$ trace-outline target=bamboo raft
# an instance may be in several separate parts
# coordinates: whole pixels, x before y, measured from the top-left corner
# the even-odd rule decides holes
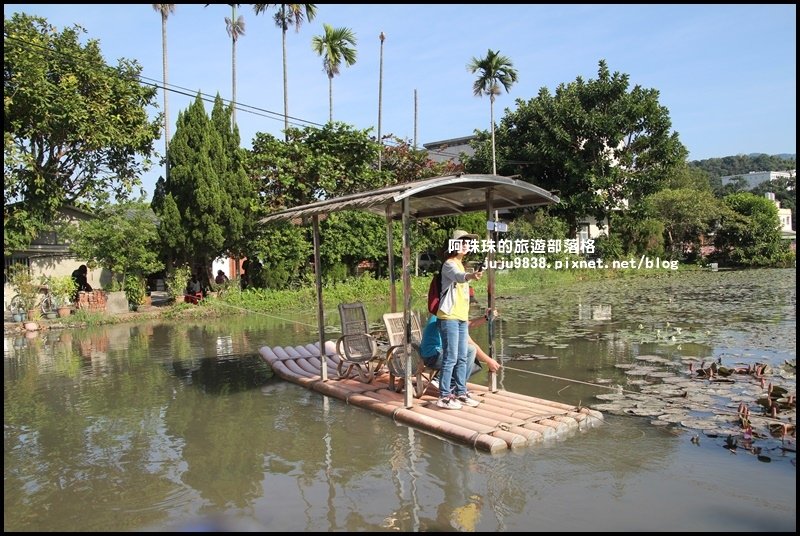
[[[457,411],[439,408],[435,405],[437,398],[427,393],[414,401],[412,408],[405,408],[403,394],[390,389],[388,371],[378,372],[370,384],[351,377],[338,378],[336,371],[339,359],[333,341],[326,341],[326,361],[330,376],[328,381],[321,381],[319,343],[290,347],[262,347],[258,352],[279,377],[320,393],[391,418],[395,421],[493,454],[554,439],[601,424],[604,418],[600,412],[502,390],[491,392],[484,386],[468,383],[469,392],[482,403],[474,408],[465,406]]]

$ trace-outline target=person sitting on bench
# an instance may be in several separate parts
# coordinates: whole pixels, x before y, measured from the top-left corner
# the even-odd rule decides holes
[[[438,319],[436,315],[431,315],[423,331],[423,335],[420,347],[420,354],[427,367],[437,370],[441,368],[443,353],[442,341],[438,325]],[[482,369],[481,363],[486,363],[490,372],[497,372],[501,366],[497,361],[486,354],[473,339],[469,336],[467,362],[471,367],[466,377],[470,377]],[[488,309],[486,316],[470,320],[469,327],[471,329],[479,326],[488,321]],[[438,389],[438,378],[430,382]],[[495,310],[494,317],[498,315]]]

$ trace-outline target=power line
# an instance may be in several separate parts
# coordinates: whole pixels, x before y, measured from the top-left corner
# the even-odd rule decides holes
[[[164,83],[163,81],[145,76],[138,72],[136,76],[140,84],[191,98],[199,96],[204,102],[213,103],[217,97],[202,91],[197,91],[171,83]],[[220,96],[221,100],[229,106],[233,106],[238,111],[265,118],[283,122],[284,114],[238,101],[234,102]],[[17,37],[13,37],[4,32],[4,41],[15,43],[19,46],[31,48],[37,48],[49,54],[71,62],[75,64],[78,60],[73,56],[38,43],[27,42]],[[293,126],[324,128],[324,124],[292,116],[285,116]],[[459,156],[442,150],[426,150],[428,154],[437,155],[451,160]],[[101,67],[122,75],[120,67],[105,64]],[[390,138],[385,140],[386,145],[398,147],[403,143]],[[96,66],[90,66],[92,70]]]

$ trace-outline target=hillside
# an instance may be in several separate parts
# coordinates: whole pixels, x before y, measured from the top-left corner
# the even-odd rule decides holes
[[[707,172],[712,180],[725,176],[744,174],[754,171],[783,171],[796,169],[796,154],[787,154],[771,155],[754,153],[749,155],[739,155],[693,161],[689,161],[689,166],[701,169]]]

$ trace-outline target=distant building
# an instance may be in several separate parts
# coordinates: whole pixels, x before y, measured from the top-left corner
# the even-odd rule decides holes
[[[766,198],[771,200],[776,206],[778,210],[778,215],[780,223],[781,239],[788,240],[796,241],[796,232],[793,230],[791,210],[787,208],[781,208],[780,202],[775,199],[775,194],[771,192],[764,193]]]
[[[470,141],[475,140],[476,135],[467,136],[423,144],[423,146],[428,152],[428,158],[433,161],[438,163],[451,161],[457,163],[462,163],[460,158],[461,152],[471,157],[475,153],[474,149],[469,145]]]
[[[764,182],[777,180],[782,178],[787,179],[796,176],[796,170],[792,170],[790,171],[766,171],[750,172],[746,174],[731,175],[721,177],[722,185],[725,186],[734,180],[740,177],[744,179],[747,183],[747,189],[751,190],[755,187]]]

